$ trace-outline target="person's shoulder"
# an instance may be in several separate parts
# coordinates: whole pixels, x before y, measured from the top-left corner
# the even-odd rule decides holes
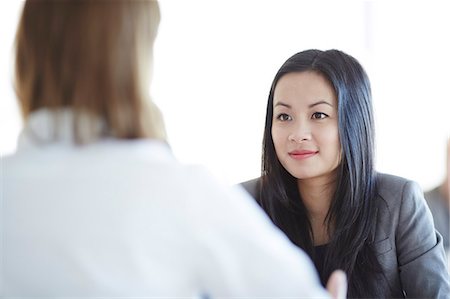
[[[428,190],[425,192],[424,193],[425,199],[426,199],[428,203],[433,203],[437,204],[444,203],[444,200],[442,200],[442,196],[439,189],[440,189],[440,186],[437,186],[432,189]]]
[[[240,183],[240,184],[253,198],[257,199],[259,196],[259,192],[261,184],[261,177],[259,177],[246,181]]]
[[[390,207],[398,206],[402,204],[402,201],[407,198],[423,198],[423,192],[421,188],[418,183],[412,180],[402,177],[390,174],[382,173],[377,173],[377,195]]]
[[[404,183],[412,182],[412,180],[408,179],[407,178],[391,174],[378,172],[376,176],[377,180],[377,183],[380,184],[394,186],[400,186],[406,184]]]
[[[1,163],[3,167],[6,166],[8,166],[14,163],[17,159],[17,154],[15,153],[8,154],[10,153],[7,154],[1,157]]]
[[[402,177],[390,174],[382,173],[377,173],[377,192],[386,195],[396,195],[404,192],[410,189],[415,189],[419,188],[418,183],[412,180]]]

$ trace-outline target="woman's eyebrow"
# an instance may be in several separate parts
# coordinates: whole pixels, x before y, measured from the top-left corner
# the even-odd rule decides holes
[[[287,108],[291,108],[291,105],[285,103],[280,101],[277,101],[274,106],[275,107],[279,106],[283,106]]]
[[[308,106],[308,108],[312,108],[316,106],[321,104],[325,104],[330,106],[332,107],[334,106],[330,103],[324,100],[320,100],[320,101],[313,103]],[[274,107],[281,106],[288,108],[292,108],[292,106],[288,104],[281,101],[277,101],[274,106]]]
[[[318,105],[323,104],[324,104],[328,105],[332,107],[334,106],[330,103],[324,100],[321,100],[319,101],[311,104],[307,107],[311,108]]]

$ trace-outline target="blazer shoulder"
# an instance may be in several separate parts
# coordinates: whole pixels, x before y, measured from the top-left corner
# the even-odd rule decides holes
[[[259,192],[261,184],[261,177],[257,178],[240,183],[240,184],[254,199],[258,199],[259,197]]]
[[[405,223],[412,222],[420,220],[426,227],[429,223],[429,219],[431,216],[424,198],[422,189],[417,182],[404,178],[387,174],[377,174],[377,194],[376,199],[378,232],[389,235],[394,234],[403,228]]]
[[[394,204],[401,204],[400,200],[403,198],[414,197],[423,197],[423,192],[421,188],[417,182],[401,177],[389,174],[379,173],[377,175],[377,192],[378,196],[382,198],[388,206],[392,206]]]
[[[404,290],[408,296],[416,298],[444,298],[443,294],[449,294],[449,279],[447,274],[445,253],[442,244],[442,237],[435,232],[432,215],[425,201],[421,187],[417,182],[396,176],[384,174],[377,174],[377,183],[378,199],[381,199],[377,212],[376,243],[374,247],[380,251],[379,259],[386,268],[385,272],[391,277],[398,277]],[[396,265],[395,267],[388,265]]]

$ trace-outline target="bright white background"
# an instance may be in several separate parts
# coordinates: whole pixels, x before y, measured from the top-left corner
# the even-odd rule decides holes
[[[417,180],[425,190],[439,184],[444,175],[445,149],[446,140],[450,133],[450,98],[448,88],[450,84],[450,46],[448,42],[450,23],[446,1],[366,1],[236,0],[232,1],[196,0],[161,0],[162,20],[156,44],[154,79],[151,87],[152,95],[164,114],[170,143],[176,156],[183,162],[204,164],[214,173],[229,183],[235,183],[258,176],[260,168],[261,144],[267,97],[273,76],[284,61],[296,52],[310,48],[326,49],[337,48],[351,54],[361,62],[371,77],[377,126],[377,169]],[[14,152],[21,123],[12,86],[13,44],[15,29],[22,1],[0,1],[0,152],[1,156]]]

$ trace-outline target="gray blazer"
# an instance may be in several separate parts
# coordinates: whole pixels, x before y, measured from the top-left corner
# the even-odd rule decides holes
[[[449,273],[447,267],[447,261],[443,246],[442,236],[435,230],[431,213],[424,199],[422,190],[417,183],[395,176],[384,174],[377,174],[377,195],[376,199],[377,219],[374,248],[384,272],[384,277],[389,287],[384,297],[406,298],[450,298],[450,292]],[[255,199],[259,200],[260,180],[259,178],[241,184]]]

